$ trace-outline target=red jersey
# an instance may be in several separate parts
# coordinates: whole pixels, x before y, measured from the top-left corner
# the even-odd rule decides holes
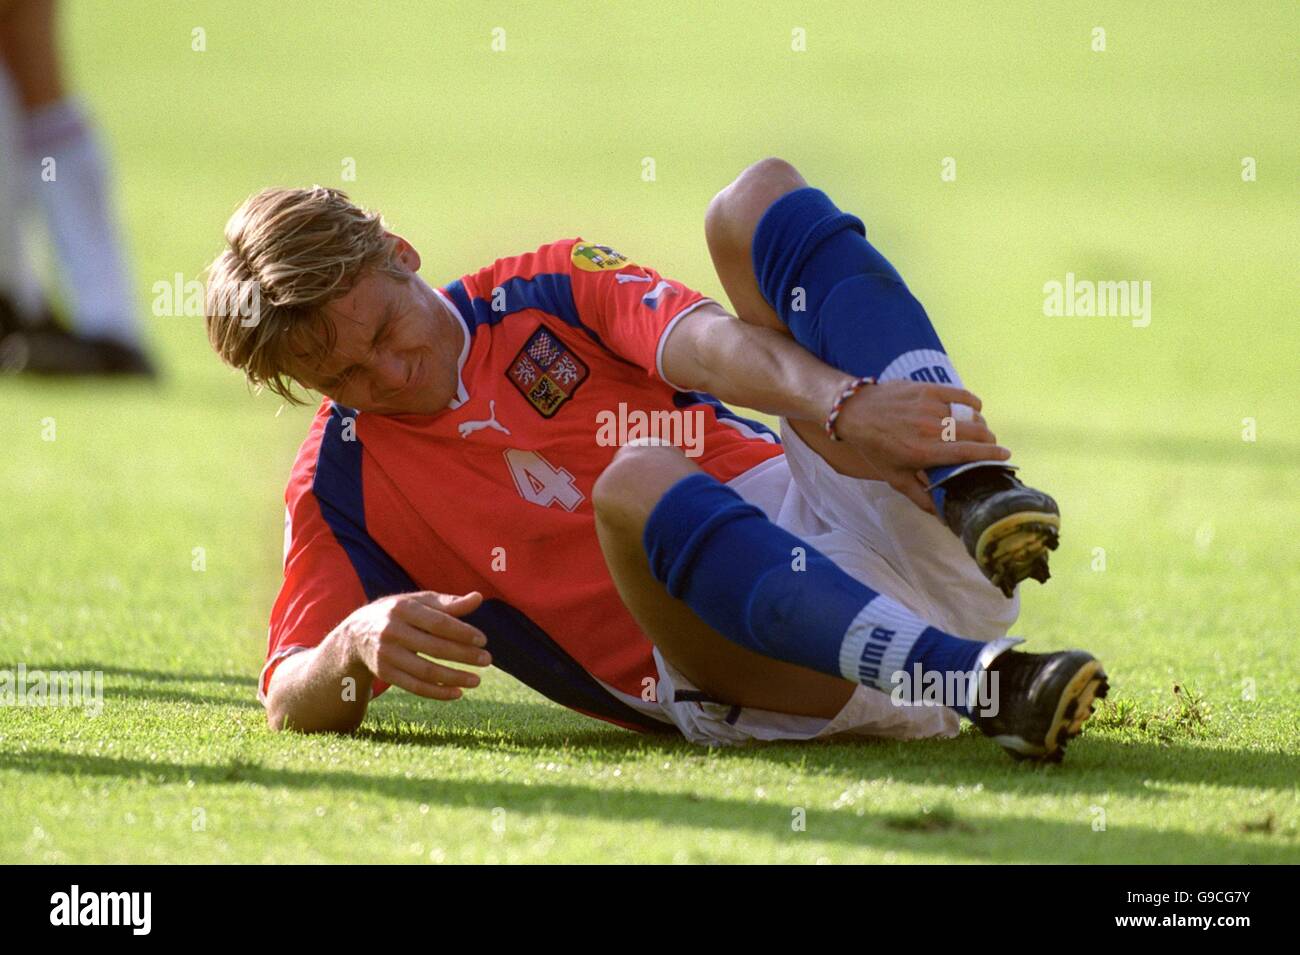
[[[641,699],[650,679],[658,680],[651,646],[616,593],[596,537],[591,488],[622,442],[644,431],[647,422],[674,423],[677,438],[689,440],[692,422],[700,434],[688,453],[703,470],[724,482],[783,452],[775,435],[761,424],[738,417],[709,395],[678,389],[663,379],[662,345],[675,322],[709,299],[605,247],[570,238],[490,265],[436,290],[464,326],[456,399],[435,415],[367,415],[325,400],[299,453],[287,490],[285,578],[271,617],[268,656],[261,680],[262,694],[275,664],[289,653],[316,645],[354,609],[381,596],[421,589],[457,593],[480,590],[486,601],[466,619],[485,632],[495,665],[563,705],[627,726],[649,729],[666,726]]]

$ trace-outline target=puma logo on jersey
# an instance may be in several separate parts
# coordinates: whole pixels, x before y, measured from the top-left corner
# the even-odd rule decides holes
[[[653,309],[657,307],[662,296],[668,294],[676,292],[676,288],[665,280],[661,280],[654,288],[653,290],[642,297],[642,303]]]
[[[508,435],[512,433],[495,418],[495,399],[489,401],[490,417],[484,420],[469,420],[458,425],[458,432],[461,438],[466,438],[474,432],[488,428],[494,429]]]

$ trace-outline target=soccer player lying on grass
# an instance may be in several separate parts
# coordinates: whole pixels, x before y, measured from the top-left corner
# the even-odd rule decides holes
[[[1019,609],[1014,587],[1028,575],[1044,581],[1060,519],[1051,497],[1020,484],[917,301],[865,236],[864,227],[779,159],[749,167],[709,205],[705,231],[716,269],[738,315],[604,246],[567,238],[431,288],[420,276],[417,250],[333,189],[264,190],[233,215],[207,287],[207,328],[216,352],[250,379],[292,401],[294,383],[326,395],[288,482],[285,580],[273,610],[260,694],[274,728],[351,731],[361,723],[370,697],[391,684],[432,700],[456,700],[480,678],[458,667],[496,665],[560,704],[633,729],[674,732],[704,744],[856,734],[903,738],[956,734],[963,715],[1017,757],[1057,760],[1108,687],[1099,662],[1083,651],[1023,654],[1005,634]],[[783,439],[729,411],[718,399],[781,417]],[[649,421],[659,426],[653,440],[620,442]],[[239,304],[260,295],[256,321]]]

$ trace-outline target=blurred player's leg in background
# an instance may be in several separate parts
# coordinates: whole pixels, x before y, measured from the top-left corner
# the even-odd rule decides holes
[[[712,201],[706,221],[706,234],[718,274],[740,318],[788,331],[803,346],[829,364],[856,376],[963,384],[925,312],[887,260],[867,241],[861,219],[839,210],[823,192],[810,187],[794,167],[780,160],[765,160],[749,168]],[[1055,502],[1045,493],[1023,486],[1005,463],[995,461],[927,470],[936,509],[986,574],[1009,597],[1019,581],[1031,575],[1042,582],[1048,578],[1047,552],[1057,546],[1059,515]],[[805,425],[794,425],[802,437],[843,473],[872,477],[840,466],[850,456]],[[952,406],[953,418],[969,417],[974,411],[964,406]]]
[[[16,328],[34,323],[43,307],[41,290],[23,239],[21,227],[22,186],[19,163],[14,159],[22,147],[21,112],[6,74],[0,69],[0,339]]]
[[[110,195],[106,156],[82,104],[64,89],[57,47],[54,0],[0,0],[0,57],[17,101],[17,142],[6,142],[6,162],[16,180],[1,197],[6,227],[15,231],[12,241],[20,244],[20,211],[29,204],[37,207],[51,238],[75,331],[74,335],[51,321],[47,308],[33,304],[30,290],[13,294],[26,327],[0,344],[0,359],[12,370],[58,373],[153,374],[152,366],[140,346],[140,326]]]

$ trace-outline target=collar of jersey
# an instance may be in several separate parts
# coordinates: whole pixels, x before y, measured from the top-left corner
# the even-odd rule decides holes
[[[463,369],[470,349],[471,339],[471,333],[465,318],[455,304],[441,289],[435,287],[433,290],[456,317],[462,327],[463,335],[463,345],[458,359],[457,374],[457,391],[456,396],[448,405],[448,410],[454,410],[460,407],[468,400],[469,396],[463,381]]]

